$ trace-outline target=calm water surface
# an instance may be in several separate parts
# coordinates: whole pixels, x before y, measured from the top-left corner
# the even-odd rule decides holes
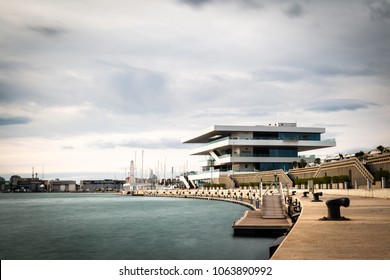
[[[215,201],[173,198],[135,197],[106,194],[39,193],[8,194],[0,193],[0,228],[1,232],[0,251],[0,259],[45,259],[66,260],[91,259],[112,260],[129,259],[152,260],[156,259],[179,260],[235,259],[239,260],[252,259],[268,259],[268,249],[274,240],[273,238],[263,238],[233,237],[233,230],[231,226],[235,220],[241,217],[247,208],[236,204]]]

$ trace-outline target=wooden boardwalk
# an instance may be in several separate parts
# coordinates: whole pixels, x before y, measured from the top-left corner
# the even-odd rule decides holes
[[[280,195],[267,195],[263,197],[263,203],[262,210],[246,211],[243,217],[238,220],[233,224],[234,234],[236,236],[273,236],[275,237],[280,236],[287,232],[292,226],[291,220],[286,216],[284,212],[283,207],[281,200]]]

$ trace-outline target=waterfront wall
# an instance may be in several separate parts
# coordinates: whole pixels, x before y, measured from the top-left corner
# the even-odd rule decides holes
[[[320,191],[324,193],[324,194],[328,194],[344,196],[358,196],[362,197],[375,198],[390,199],[390,189],[374,189],[370,190],[364,189],[326,189]]]
[[[142,191],[143,194],[151,196],[166,196],[189,197],[203,197],[215,199],[219,198],[222,199],[234,199],[239,200],[242,196],[242,201],[248,202],[251,197],[255,200],[261,198],[260,191],[258,188],[252,188],[234,189],[230,190],[215,188],[204,189],[178,190],[148,190]],[[342,196],[358,196],[362,197],[375,198],[390,199],[390,188],[376,189],[319,189],[315,185],[315,192],[322,192],[325,194],[337,195]],[[295,190],[301,193],[307,189],[299,189],[291,188],[290,193]]]

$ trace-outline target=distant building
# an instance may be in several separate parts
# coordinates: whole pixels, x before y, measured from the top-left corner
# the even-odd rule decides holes
[[[123,180],[103,179],[105,180],[81,180],[80,183],[80,187],[82,191],[86,192],[107,191],[119,191],[123,188],[122,187],[125,182],[125,180],[124,180]]]
[[[16,192],[46,192],[46,188],[45,181],[38,178],[21,178],[19,177],[16,181],[14,180],[12,185],[11,187],[11,191]]]
[[[8,189],[9,181],[7,181],[2,177],[0,177],[0,192],[3,192],[7,190]]]
[[[66,180],[54,179],[56,180],[51,180],[48,185],[49,187],[49,191],[54,192],[73,192],[78,190],[77,187],[76,181],[70,180]]]

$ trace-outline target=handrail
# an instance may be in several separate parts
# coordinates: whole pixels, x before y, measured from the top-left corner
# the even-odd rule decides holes
[[[264,183],[260,182],[260,203],[262,206],[263,202],[263,184]]]
[[[280,191],[281,199],[282,206],[284,205],[285,201],[285,196],[283,190],[283,185],[280,181],[279,184]],[[284,207],[283,208],[284,210]]]
[[[345,166],[349,164],[353,164],[363,176],[364,177],[372,183],[373,183],[374,179],[373,175],[367,170],[365,166],[361,163],[359,159],[355,158],[350,158],[352,159],[347,159],[341,160],[337,162],[333,162],[325,163],[321,164],[316,172],[313,177],[317,177],[320,173],[328,168],[333,168],[336,166]]]

